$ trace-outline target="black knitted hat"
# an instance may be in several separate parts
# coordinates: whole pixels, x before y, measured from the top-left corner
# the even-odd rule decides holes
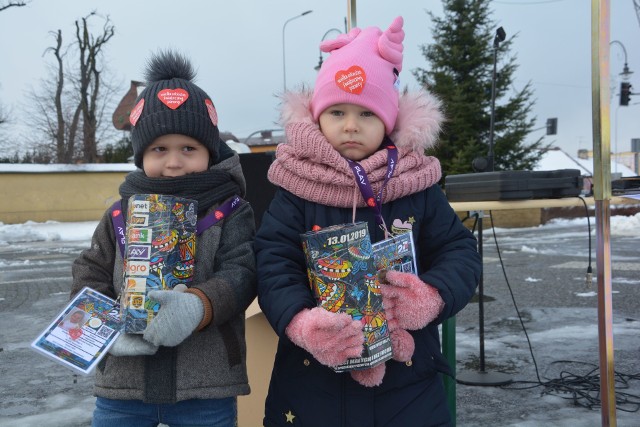
[[[133,126],[131,133],[132,145],[134,153],[134,162],[137,167],[142,168],[142,156],[145,150],[156,138],[168,134],[182,134],[196,139],[206,147],[210,154],[210,165],[218,161],[220,141],[215,107],[211,99],[202,89],[192,82],[195,76],[191,63],[184,56],[172,51],[164,51],[153,55],[148,62],[145,73],[146,87],[139,96],[130,115],[130,121]]]

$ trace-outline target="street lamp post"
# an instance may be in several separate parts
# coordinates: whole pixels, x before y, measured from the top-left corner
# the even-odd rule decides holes
[[[624,55],[624,63],[623,70],[620,74],[620,75],[624,81],[628,81],[630,77],[633,72],[629,70],[627,62],[627,54],[626,50],[624,46],[621,42],[617,40],[610,41],[610,45],[616,44],[620,46],[622,48]]]
[[[321,40],[321,44],[325,39],[331,32],[336,31],[340,34],[342,34],[342,33],[339,29],[335,28],[330,28],[332,29],[327,30],[323,36]],[[319,50],[319,61],[318,65],[313,68],[317,71],[319,71],[323,63],[322,52],[323,51]]]
[[[291,21],[306,15],[312,13],[312,10],[308,10],[304,12],[285,21],[282,28],[282,45],[283,55],[282,53],[283,61],[283,76],[284,86],[284,90],[285,92],[287,88],[286,85],[286,72],[285,49],[285,29],[287,24]]]
[[[624,54],[624,63],[623,70],[620,74],[622,81],[627,82],[630,78],[631,74],[633,74],[633,71],[630,71],[628,66],[627,59],[627,52],[625,46],[621,42],[617,40],[610,41],[610,46],[616,44],[620,46]],[[614,129],[614,147],[615,151],[614,160],[615,158],[614,172],[617,173],[618,171],[618,113],[619,105],[618,105],[615,112]],[[622,93],[620,96],[622,97]]]

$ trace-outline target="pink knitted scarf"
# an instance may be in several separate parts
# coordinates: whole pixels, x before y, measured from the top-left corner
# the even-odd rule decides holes
[[[287,142],[277,146],[276,157],[269,170],[268,177],[271,182],[304,199],[325,205],[339,207],[353,207],[355,196],[357,207],[366,206],[355,182],[353,173],[346,161],[328,142],[315,123],[296,122],[286,125]],[[441,177],[440,162],[434,157],[426,156],[418,152],[398,146],[398,162],[394,173],[385,188],[382,200],[385,203],[421,191],[437,183]],[[387,169],[387,150],[380,150],[359,163],[365,170],[376,195],[384,180]]]

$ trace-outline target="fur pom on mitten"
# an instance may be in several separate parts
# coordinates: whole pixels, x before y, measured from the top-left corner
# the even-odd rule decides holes
[[[360,384],[366,387],[372,387],[377,386],[381,384],[386,370],[386,366],[384,362],[373,367],[361,370],[356,370],[350,371],[351,377]]]
[[[419,277],[414,274],[395,271],[389,271],[380,274],[381,286],[381,291],[383,299],[383,305],[388,316],[396,320],[399,328],[409,330],[417,330],[423,328],[438,316],[444,307],[444,302],[435,288],[421,281]]]
[[[361,356],[364,343],[364,335],[361,322],[353,319],[347,313],[336,313],[330,312],[320,307],[305,309],[295,315],[286,329],[285,333],[293,343],[307,351],[323,365],[331,367],[345,363],[347,359]]]
[[[400,362],[406,362],[410,360],[414,352],[415,347],[415,343],[412,336],[405,330],[401,329],[390,331],[390,336],[392,348],[393,359]],[[360,384],[366,387],[373,387],[381,384],[386,370],[386,364],[382,363],[370,368],[350,371],[352,378]]]

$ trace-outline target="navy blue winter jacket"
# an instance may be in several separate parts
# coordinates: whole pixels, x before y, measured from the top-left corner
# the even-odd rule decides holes
[[[347,374],[338,374],[316,361],[309,353],[293,344],[284,332],[292,318],[303,309],[315,307],[316,303],[309,287],[300,235],[316,225],[321,227],[352,222],[352,209],[327,206],[304,200],[281,187],[264,216],[255,241],[259,275],[258,296],[261,309],[280,338],[265,410],[265,426],[410,426],[445,425],[451,421],[442,401],[444,397],[440,373],[451,375],[452,371],[441,353],[438,325],[464,308],[473,295],[481,273],[481,264],[475,237],[466,229],[450,206],[439,186],[433,185],[425,190],[382,204],[382,213],[386,224],[398,223],[411,224],[414,238],[420,279],[438,290],[446,305],[439,317],[425,328],[411,332],[415,342],[415,351],[411,362],[387,361],[386,373],[381,386],[370,388],[361,386]],[[358,207],[355,220],[367,222],[372,242],[384,239],[383,231],[376,226],[372,209]]]

